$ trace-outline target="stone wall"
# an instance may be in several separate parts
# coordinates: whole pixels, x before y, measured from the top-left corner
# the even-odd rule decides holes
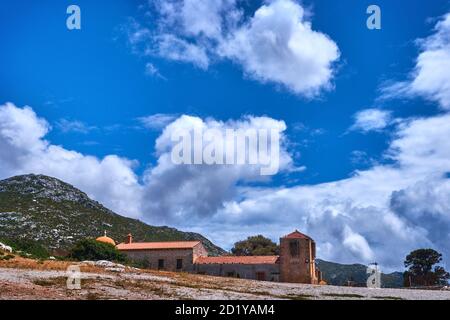
[[[121,252],[128,256],[132,260],[143,264],[148,269],[172,271],[194,272],[194,261],[199,257],[208,255],[207,251],[201,243],[199,243],[192,248],[174,249],[152,249],[130,250],[126,250],[122,249]]]
[[[303,239],[281,238],[280,241],[280,281],[294,283],[307,283],[316,284],[317,280],[315,268],[315,244],[313,240],[309,239]]]
[[[193,267],[193,261],[194,257],[193,253],[193,249],[163,249],[161,250],[128,250],[130,251],[123,250],[122,252],[128,256],[132,260],[138,262],[145,262],[145,266],[150,269],[157,269],[171,271],[179,271],[192,272],[194,268]],[[182,260],[182,269],[177,268],[177,262],[178,258]],[[159,260],[163,260],[164,266],[161,268]]]
[[[193,249],[193,259],[194,263],[195,261],[198,257],[206,257],[208,256],[208,252],[202,244],[198,244],[200,245],[196,245]]]
[[[194,269],[196,273],[209,275],[216,276],[235,277],[239,278],[248,279],[268,281],[279,281],[279,274],[280,272],[278,264],[195,264]]]

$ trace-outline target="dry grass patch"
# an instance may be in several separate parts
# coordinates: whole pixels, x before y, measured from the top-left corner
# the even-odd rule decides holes
[[[32,281],[33,284],[46,287],[52,286],[56,287],[65,288],[67,285],[67,277],[53,277],[51,278],[46,278],[36,279]],[[89,287],[93,285],[97,282],[97,281],[98,280],[89,278],[90,279],[81,279],[81,286],[87,286]]]
[[[24,258],[19,256],[15,256],[14,259],[4,260],[0,260],[0,268],[24,269],[31,270],[59,271],[66,271],[68,267],[75,264],[79,264],[79,262],[65,261],[43,260],[37,260],[28,258]],[[81,272],[100,273],[104,273],[104,269],[100,267],[85,265],[87,266],[80,266]]]
[[[321,295],[324,296],[329,297],[346,298],[365,298],[364,296],[357,294],[350,294],[330,293],[325,293]]]
[[[404,299],[400,297],[390,296],[375,296],[372,298],[382,300],[404,300]]]
[[[105,300],[108,299],[104,296],[98,293],[94,292],[88,292],[87,296],[86,297],[87,300]]]
[[[166,282],[149,280],[137,280],[123,279],[119,279],[111,283],[114,287],[127,290],[131,290],[135,289],[143,293],[152,294],[162,298],[167,297],[173,297],[174,295],[170,293],[168,289],[164,286],[170,286],[170,284]]]
[[[54,279],[36,279],[32,281],[32,283],[39,286],[43,286],[47,287],[48,286],[53,286],[55,285],[53,281],[52,280]]]
[[[312,295],[302,294],[290,294],[283,296],[279,296],[279,298],[287,299],[292,300],[311,300],[309,299],[316,297]]]
[[[10,254],[3,254],[3,252],[0,256],[0,261],[7,261],[11,260],[15,258],[15,256]]]

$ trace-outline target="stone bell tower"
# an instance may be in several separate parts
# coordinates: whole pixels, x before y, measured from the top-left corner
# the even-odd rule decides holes
[[[315,262],[315,253],[316,249],[314,240],[296,230],[295,232],[280,238],[280,282],[318,284],[318,279],[316,275]]]

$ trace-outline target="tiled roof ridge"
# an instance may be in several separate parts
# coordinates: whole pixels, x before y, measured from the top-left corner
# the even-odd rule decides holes
[[[164,241],[162,242],[141,242],[125,243],[121,243],[117,245],[117,249],[122,250],[141,250],[164,249],[189,249],[194,247],[201,243],[201,241]]]
[[[279,256],[221,256],[217,257],[200,257],[196,259],[195,263],[198,264],[274,264],[278,262]]]

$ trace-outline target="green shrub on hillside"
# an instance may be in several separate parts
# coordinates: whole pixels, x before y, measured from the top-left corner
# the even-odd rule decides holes
[[[115,248],[113,245],[96,241],[97,240],[85,239],[87,240],[82,240],[75,244],[75,245],[71,250],[69,254],[70,258],[81,261],[88,260],[105,260],[123,263],[127,261],[126,256]]]
[[[150,269],[151,267],[151,265],[149,261],[145,259],[141,260],[133,261],[130,261],[130,265],[133,267],[141,269]]]
[[[8,255],[1,257],[0,259],[3,260],[7,261],[15,258],[15,256],[13,255],[8,254]]]
[[[0,239],[0,242],[12,247],[15,252],[22,252],[22,256],[27,257],[39,259],[47,259],[50,255],[48,251],[44,246],[37,242],[32,240],[24,239]]]

